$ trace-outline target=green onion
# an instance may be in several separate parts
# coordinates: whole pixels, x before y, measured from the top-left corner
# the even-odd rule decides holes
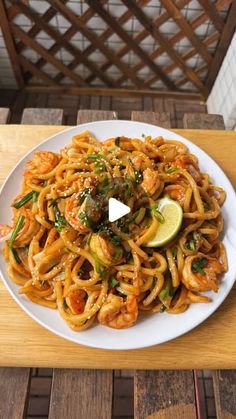
[[[93,222],[88,216],[85,212],[81,212],[78,216],[78,219],[87,227],[93,229]]]
[[[197,273],[199,273],[203,275],[206,275],[206,273],[203,268],[205,268],[206,267],[208,263],[208,259],[203,257],[196,260],[192,264],[192,272]]]
[[[115,140],[115,145],[118,147],[120,147],[120,137],[116,137]]]
[[[166,296],[167,298],[168,293],[167,289],[164,289],[160,292],[159,296],[160,300],[165,300]]]
[[[156,286],[157,282],[157,278],[154,276],[153,278],[152,289]]]
[[[160,313],[163,313],[166,309],[165,305],[162,305],[160,308]]]
[[[121,258],[123,254],[123,252],[122,248],[117,248],[114,254],[114,259],[116,259],[117,260]]]
[[[78,206],[82,205],[82,204],[86,198],[90,195],[91,195],[92,189],[90,188],[86,188],[81,192],[79,201],[78,202]]]
[[[177,247],[174,247],[172,250],[172,254],[175,259],[177,256]]]
[[[143,134],[142,132],[141,137],[144,138],[145,136],[144,132]]]
[[[161,213],[157,208],[158,208],[158,205],[156,204],[152,204],[154,205],[150,205],[149,208],[151,209],[152,213],[157,219],[161,224],[164,224],[165,220],[164,216]]]
[[[16,249],[14,248],[12,248],[11,251],[15,259],[18,264],[21,264],[22,262],[20,258]]]
[[[132,169],[134,173],[135,181],[137,184],[141,182],[142,180],[142,174],[139,172],[138,172],[133,163],[131,159],[129,157],[128,162]]]
[[[100,161],[95,161],[94,163],[94,167],[95,167],[93,171],[94,171],[95,174],[98,174],[104,171],[105,169],[105,165]]]
[[[135,220],[139,214],[139,210],[134,213],[134,214],[129,217],[128,218],[126,222],[129,224],[133,222],[134,220],[135,222]]]
[[[13,205],[15,209],[16,208],[18,209],[20,208],[26,203],[31,200],[34,195],[34,191],[32,191],[28,193]]]
[[[55,207],[55,219],[54,226],[56,230],[60,233],[64,227],[65,228],[67,226],[67,222],[65,218],[61,215],[57,206],[56,204]]]
[[[175,167],[171,167],[165,172],[168,174],[175,173],[173,172],[177,172],[180,170]]]
[[[33,190],[33,195],[32,199],[33,203],[36,203],[38,199],[39,193],[40,192],[34,191]]]
[[[113,236],[111,239],[111,243],[116,246],[120,245],[122,241],[122,238],[118,236]]]
[[[20,215],[12,232],[9,242],[9,247],[12,251],[14,243],[17,236],[21,229],[22,229],[24,222],[25,217],[21,215]]]
[[[172,297],[174,296],[175,292],[175,290],[173,286],[172,281],[169,286],[169,296]]]
[[[112,277],[110,277],[108,283],[109,285],[109,289],[111,289],[115,287],[115,286],[119,284],[119,282],[116,278]]]
[[[66,310],[68,307],[68,305],[65,299],[64,298],[63,304],[63,308]]]

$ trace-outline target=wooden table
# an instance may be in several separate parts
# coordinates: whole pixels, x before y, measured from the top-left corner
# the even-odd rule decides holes
[[[215,368],[236,368],[236,289],[234,288],[221,306],[209,319],[192,331],[183,336],[164,344],[144,349],[127,351],[112,351],[88,348],[67,341],[42,328],[18,307],[1,282],[0,287],[1,300],[0,321],[0,366],[25,366],[79,368],[108,368],[159,369]],[[34,126],[20,125],[22,126],[4,125],[0,127],[0,157],[1,161],[0,174],[0,181],[2,182],[10,170],[27,151],[47,137],[64,129],[64,126]],[[184,136],[199,146],[215,159],[236,187],[236,133],[223,131],[189,130],[173,130],[177,133]],[[14,326],[9,328],[9,324]]]

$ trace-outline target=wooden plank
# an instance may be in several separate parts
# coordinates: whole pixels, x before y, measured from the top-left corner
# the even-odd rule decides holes
[[[78,75],[72,72],[59,60],[53,56],[43,47],[33,39],[29,37],[25,31],[24,31],[18,26],[13,23],[12,22],[11,27],[11,28],[14,34],[21,39],[21,41],[25,43],[27,46],[32,48],[47,61],[51,63],[57,70],[63,72],[65,76],[67,76],[71,79],[78,85],[86,86],[86,84],[82,78]]]
[[[110,419],[112,416],[112,404],[113,382],[113,374],[112,370],[89,370],[55,369],[53,372],[53,377],[51,395],[49,414],[49,419],[67,418],[74,419],[86,419],[90,418],[103,419]]]
[[[0,417],[3,418],[16,419],[20,419],[24,417],[24,413],[27,406],[27,401],[29,382],[30,372],[30,368],[0,368]]]
[[[33,9],[28,7],[24,3],[20,2],[19,6],[23,13],[27,16],[38,25],[40,29],[46,32],[52,39],[56,41],[56,43],[63,47],[71,54],[79,59],[81,64],[82,62],[89,70],[97,75],[108,87],[112,87],[114,85],[113,80],[100,70],[98,66],[90,60],[85,57],[81,52],[79,48],[76,47],[72,44],[68,42],[64,36],[60,34],[60,32],[56,30],[41,18],[39,14],[34,11]],[[14,0],[9,0],[12,2]]]
[[[208,0],[198,0],[198,1],[201,5],[205,11],[206,13],[212,21],[215,27],[218,31],[220,34],[223,30],[224,26],[224,22],[217,10],[215,5]]]
[[[24,57],[23,55],[19,55],[19,59],[23,67],[27,70],[33,75],[37,78],[45,82],[50,85],[56,85],[56,83],[51,77],[41,70],[29,60]]]
[[[6,124],[8,121],[10,116],[10,112],[9,108],[0,108],[0,124]]]
[[[225,25],[219,42],[212,62],[206,82],[206,85],[209,91],[210,90],[215,80],[225,55],[229,46],[234,33],[235,33],[236,23],[236,18],[235,20],[236,12],[236,1],[233,1],[231,5]]]
[[[184,419],[196,419],[196,410],[194,388],[194,379],[192,370],[180,371],[163,370],[157,371],[135,371],[134,382],[134,394],[135,416],[136,419],[152,418],[159,419],[169,418]]]
[[[0,25],[5,43],[8,53],[12,66],[13,71],[18,85],[21,89],[24,85],[24,80],[17,54],[14,41],[12,36],[8,18],[6,13],[5,6],[3,0],[1,0],[0,3]]]
[[[146,111],[153,111],[153,98],[151,97],[144,97],[143,100],[143,110]]]
[[[167,39],[164,38],[161,33],[156,26],[146,14],[140,9],[138,7],[134,0],[123,0],[123,3],[132,10],[133,13],[142,25],[146,28],[150,35],[154,37],[160,45],[161,45],[178,67],[180,67],[192,83],[194,83],[203,95],[207,96],[208,90],[203,84],[201,80],[197,77],[193,70],[188,67],[182,59],[180,55],[178,55]]]
[[[168,88],[172,90],[176,90],[175,84],[168,78],[162,70],[137,43],[133,39],[119,24],[116,19],[103,8],[98,0],[87,0],[87,2],[93,10],[99,14],[102,18],[118,35],[129,47],[131,49],[135,52],[154,73],[158,75],[158,76]],[[139,9],[138,5],[135,6]]]
[[[117,119],[117,117],[116,112],[112,111],[98,110],[80,110],[78,111],[77,120],[77,124],[79,124],[96,121],[102,120],[106,120]]]
[[[225,129],[224,120],[222,115],[211,114],[199,113],[185,113],[183,117],[183,127],[185,128],[192,129],[223,130]]]
[[[22,120],[21,122],[22,124],[31,125],[60,125],[62,124],[63,116],[63,110],[61,109],[55,109],[35,108],[25,108],[23,112]]]
[[[233,370],[221,370],[213,372],[213,378],[215,401],[217,417],[219,419],[236,419],[236,369]]]
[[[74,95],[78,96],[83,95],[93,95],[110,96],[135,97],[150,96],[160,98],[178,98],[183,100],[187,99],[194,100],[204,100],[204,96],[199,93],[191,92],[172,91],[162,90],[164,91],[155,90],[119,89],[114,89],[95,87],[71,87],[67,85],[60,86],[26,86],[23,91],[36,93],[44,92],[50,94],[59,94]]]
[[[191,26],[188,22],[184,17],[177,6],[172,2],[168,0],[161,0],[161,2],[168,12],[173,19],[183,32],[183,33],[189,40],[195,48],[196,50],[209,65],[212,61],[212,57],[205,46],[199,39],[196,35]]]
[[[110,60],[120,69],[120,71],[127,75],[127,77],[131,79],[134,83],[136,85],[141,88],[144,86],[144,82],[135,75],[130,67],[122,62],[112,50],[105,45],[105,43],[101,42],[98,36],[94,34],[94,32],[88,28],[80,18],[73,13],[70,9],[65,7],[59,0],[50,0],[50,2],[66,19],[70,21],[72,25],[73,25],[93,44]]]
[[[133,111],[131,115],[131,119],[136,121],[148,123],[162,127],[167,129],[171,127],[170,118],[170,113],[168,112],[149,112],[137,111]]]

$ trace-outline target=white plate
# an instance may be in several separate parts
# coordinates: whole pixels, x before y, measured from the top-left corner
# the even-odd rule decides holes
[[[213,183],[224,188],[227,194],[227,198],[222,210],[225,222],[223,241],[227,251],[229,270],[223,277],[218,294],[208,293],[212,299],[211,303],[203,304],[192,304],[186,312],[176,315],[171,315],[166,313],[144,316],[131,328],[124,330],[115,330],[96,324],[88,330],[81,332],[73,332],[60,316],[58,312],[32,303],[24,295],[18,295],[18,286],[11,282],[7,274],[5,262],[1,254],[0,259],[0,269],[4,283],[12,296],[23,309],[27,313],[35,320],[44,327],[58,335],[73,342],[93,347],[109,349],[135,349],[162,343],[175,338],[189,331],[201,323],[216,310],[227,296],[234,283],[236,270],[236,260],[235,256],[236,246],[236,198],[234,190],[228,179],[220,168],[206,153],[186,139],[174,133],[159,127],[139,122],[118,120],[120,121],[102,121],[85,124],[70,128],[49,138],[26,155],[11,172],[4,184],[0,193],[1,223],[11,223],[11,215],[10,204],[19,191],[21,186],[22,173],[26,162],[32,157],[34,150],[50,150],[56,152],[71,142],[72,136],[87,130],[91,131],[99,140],[124,135],[130,137],[142,138],[142,134],[157,136],[161,135],[166,139],[172,139],[179,140],[188,146],[189,150],[199,158],[201,171],[207,172],[210,176]]]

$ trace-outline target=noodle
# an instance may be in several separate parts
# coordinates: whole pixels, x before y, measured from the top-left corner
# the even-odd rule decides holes
[[[170,314],[182,313],[192,304],[210,302],[209,297],[200,294],[205,291],[219,291],[220,275],[227,270],[227,256],[219,236],[224,224],[220,208],[226,197],[224,190],[212,184],[207,174],[200,171],[196,157],[188,152],[187,147],[178,141],[168,141],[160,137],[156,138],[146,137],[144,141],[123,136],[99,142],[87,131],[73,137],[72,143],[57,154],[45,151],[38,151],[27,165],[23,178],[22,190],[13,203],[13,223],[11,239],[6,241],[3,253],[8,266],[8,273],[12,281],[21,286],[19,293],[24,294],[34,303],[57,310],[73,330],[82,331],[91,326],[95,320],[106,326],[119,329],[131,326],[137,321],[140,312],[153,313],[165,311]],[[154,215],[151,209],[164,195],[178,202],[183,210],[183,221],[179,233],[162,247],[146,247],[147,242],[154,237],[162,220]],[[108,201],[109,197],[115,197],[126,203],[131,209],[130,214],[113,223],[108,222]],[[4,225],[5,231],[12,228]]]

